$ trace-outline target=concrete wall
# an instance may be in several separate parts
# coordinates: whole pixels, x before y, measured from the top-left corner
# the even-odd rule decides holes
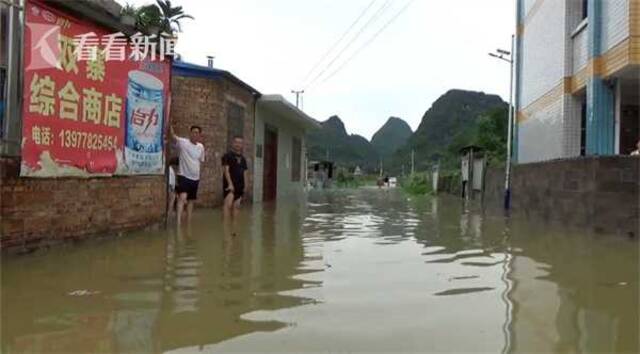
[[[632,233],[638,238],[640,229],[640,158],[624,156],[603,156],[566,159],[519,165],[514,166],[512,178],[512,204],[514,213],[520,213],[549,222],[556,222],[571,226],[589,229],[596,232],[613,233],[628,235]],[[504,170],[488,169],[486,176],[484,201],[489,205],[499,206],[503,200]]]
[[[221,158],[228,150],[227,109],[230,104],[236,104],[244,108],[244,133],[245,147],[244,152],[250,171],[250,181],[247,181],[245,189],[246,195],[245,199],[251,200],[253,192],[252,177],[252,171],[254,151],[254,118],[255,100],[250,92],[236,84],[224,78],[215,79],[172,75],[172,86],[171,124],[174,128],[177,135],[188,136],[190,125],[200,125],[203,130],[203,144],[205,148],[205,163],[202,165],[198,196],[198,204],[202,206],[213,207],[221,205],[223,197],[222,184],[222,171]]]
[[[303,191],[305,176],[304,164],[306,153],[306,146],[305,133],[304,129],[294,125],[284,120],[268,110],[259,108],[256,115],[255,126],[255,145],[263,145],[263,155],[264,157],[264,138],[265,124],[277,129],[278,135],[278,150],[277,197],[286,196]],[[254,200],[257,202],[262,201],[263,193],[263,175],[264,171],[263,158],[256,157],[254,179]],[[302,149],[300,165],[300,181],[292,181],[292,143],[293,137],[299,138],[302,145]]]

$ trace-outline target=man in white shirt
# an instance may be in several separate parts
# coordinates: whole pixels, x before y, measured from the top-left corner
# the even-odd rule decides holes
[[[203,144],[200,141],[202,129],[198,126],[193,125],[190,129],[190,134],[189,139],[183,138],[175,135],[172,127],[170,130],[170,136],[175,142],[179,152],[179,168],[177,174],[176,192],[178,196],[177,215],[177,223],[180,225],[185,203],[187,206],[187,218],[190,223],[193,209],[193,204],[197,198],[197,194],[200,175],[200,169],[201,165],[205,160],[205,152]]]

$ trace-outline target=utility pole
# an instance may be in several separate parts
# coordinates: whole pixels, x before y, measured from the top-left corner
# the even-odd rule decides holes
[[[291,90],[292,93],[295,94],[296,98],[296,106],[297,108],[301,108],[300,106],[302,99],[302,95],[304,92],[304,90]]]
[[[513,109],[513,76],[514,60],[513,56],[515,37],[513,34],[511,40],[511,52],[506,51],[501,49],[497,49],[497,53],[489,53],[489,55],[498,59],[508,62],[510,65],[510,90],[509,97],[508,126],[506,166],[505,177],[504,207],[506,211],[510,209],[511,193],[511,173],[512,151],[513,129],[513,118],[514,114]]]
[[[415,171],[415,150],[412,149],[411,156],[411,175],[414,175]]]

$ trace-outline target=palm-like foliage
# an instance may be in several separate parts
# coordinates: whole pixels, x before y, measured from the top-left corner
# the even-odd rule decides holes
[[[190,19],[194,19],[194,17],[184,13],[182,6],[173,7],[170,0],[156,0],[156,4],[152,4],[143,6],[138,10],[137,21],[139,27],[149,32],[152,28],[156,27],[162,33],[172,34],[175,32],[181,32],[181,20],[186,18]]]
[[[174,31],[181,32],[181,23],[180,21],[186,18],[190,19],[194,19],[194,17],[190,15],[184,13],[182,6],[173,7],[170,0],[156,0],[157,5],[161,12],[161,20],[160,27],[163,32],[169,33],[173,33]]]
[[[121,15],[133,16],[135,17],[137,13],[138,10],[132,5],[128,3],[122,8],[121,13]]]
[[[137,13],[137,27],[147,32],[149,32],[151,28],[156,27],[160,28],[161,17],[161,13],[159,9],[156,5],[145,5],[140,7]]]

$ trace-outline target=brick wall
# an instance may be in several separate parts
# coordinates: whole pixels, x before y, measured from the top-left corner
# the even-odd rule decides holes
[[[80,179],[75,178],[43,179],[18,178],[19,164],[16,159],[0,159],[0,249],[29,249],[64,241],[82,239],[90,236],[110,234],[157,225],[164,220],[165,210],[165,185],[164,176],[147,176]]]
[[[187,137],[191,125],[200,125],[203,129],[203,143],[205,147],[205,162],[202,167],[198,196],[198,205],[209,207],[222,205],[222,171],[221,160],[222,156],[227,150],[227,106],[235,103],[244,109],[244,137],[245,145],[244,154],[250,169],[249,176],[253,175],[253,148],[255,99],[251,92],[225,78],[212,79],[207,78],[179,76],[174,74],[172,78],[172,89],[171,124],[174,128],[177,135]],[[245,189],[247,195],[246,199],[250,200],[253,187],[252,181],[248,180]],[[172,155],[177,155],[173,150]]]
[[[531,216],[545,221],[561,223],[568,226],[579,227],[597,232],[639,236],[640,222],[640,158],[625,156],[602,156],[558,160],[514,166],[512,177],[512,206],[515,213]],[[501,205],[503,196],[504,171],[491,169],[487,172],[485,184],[485,203],[495,206]]]
[[[160,224],[164,221],[166,198],[164,176],[147,176],[77,179],[78,178],[36,179],[19,177],[19,159],[0,159],[0,249],[30,249],[64,241],[81,239],[98,235],[110,235]],[[212,207],[222,204],[222,180],[221,157],[227,149],[227,105],[234,103],[244,108],[245,155],[251,168],[253,164],[253,135],[254,99],[251,92],[226,79],[210,79],[174,76],[172,80],[173,92],[170,120],[177,134],[187,136],[190,126],[194,124],[202,126],[206,151],[206,161],[203,165],[199,205]],[[249,180],[247,185],[248,199],[251,199],[252,184]]]

